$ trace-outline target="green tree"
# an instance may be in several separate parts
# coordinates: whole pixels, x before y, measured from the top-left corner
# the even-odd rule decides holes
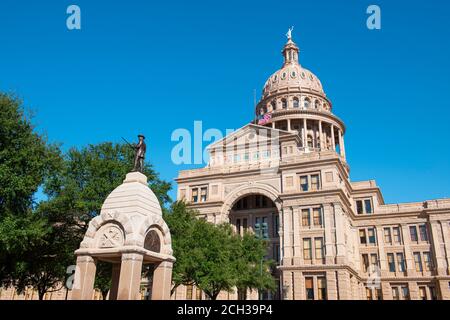
[[[172,244],[176,260],[173,271],[173,284],[172,293],[180,285],[195,285],[204,291],[210,299],[215,300],[221,291],[233,291],[237,288],[244,293],[248,288],[262,290],[273,290],[276,285],[270,271],[271,262],[264,259],[267,252],[266,242],[255,238],[254,234],[246,234],[242,237],[233,233],[230,224],[215,225],[196,217],[197,212],[191,209],[182,202],[175,202],[165,214],[165,219],[168,224],[172,237]]]
[[[13,285],[17,265],[30,255],[30,248],[45,243],[44,237],[49,233],[50,229],[44,218],[33,213],[34,203],[34,195],[45,179],[54,169],[58,162],[60,154],[58,146],[49,144],[45,136],[36,132],[29,117],[25,112],[21,100],[8,94],[0,93],[0,282],[4,285]]]
[[[238,252],[235,256],[235,263],[237,275],[238,275],[236,285],[240,297],[242,297],[246,301],[248,289],[254,289],[260,291],[260,292],[268,290],[273,292],[276,288],[275,280],[271,272],[275,264],[272,260],[265,259],[267,252],[267,242],[256,238],[254,234],[246,232],[241,238],[238,234],[236,237],[238,238],[236,246]]]

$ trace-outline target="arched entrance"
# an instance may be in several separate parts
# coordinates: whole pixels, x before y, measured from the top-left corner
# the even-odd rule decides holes
[[[236,233],[242,235],[246,232],[250,232],[255,234],[255,236],[268,242],[268,246],[267,259],[275,260],[277,267],[280,262],[280,248],[279,225],[280,227],[279,212],[277,206],[270,198],[265,195],[256,193],[252,193],[237,198],[228,213],[229,221],[232,225]],[[279,278],[279,273],[276,267],[271,271],[277,283],[277,289],[274,293],[268,292],[263,292],[258,294],[259,300],[275,300],[280,299]],[[246,293],[238,292],[238,300],[244,300],[247,298]]]

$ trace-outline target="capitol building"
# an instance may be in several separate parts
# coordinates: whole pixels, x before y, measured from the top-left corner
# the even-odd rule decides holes
[[[345,123],[333,113],[332,104],[317,76],[302,66],[298,49],[289,32],[288,41],[282,50],[283,66],[266,80],[261,98],[255,109],[256,119],[249,124],[209,146],[209,164],[204,168],[181,171],[177,179],[178,186],[177,199],[186,201],[190,207],[197,210],[200,217],[214,223],[230,222],[237,233],[254,232],[269,242],[268,257],[278,263],[273,273],[278,285],[277,292],[256,293],[248,292],[247,299],[258,299],[258,295],[265,299],[302,300],[420,300],[450,299],[450,199],[435,200],[401,204],[385,204],[381,191],[374,180],[352,182],[349,177],[350,167],[346,160]],[[179,286],[171,299],[202,299],[202,292],[196,288]],[[243,299],[236,293],[222,292],[218,299]]]

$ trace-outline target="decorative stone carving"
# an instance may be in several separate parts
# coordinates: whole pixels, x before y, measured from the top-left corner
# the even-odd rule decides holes
[[[100,234],[98,246],[100,248],[112,248],[122,246],[124,241],[123,234],[119,227],[118,227],[114,225],[108,225],[105,227],[101,229],[103,229]]]

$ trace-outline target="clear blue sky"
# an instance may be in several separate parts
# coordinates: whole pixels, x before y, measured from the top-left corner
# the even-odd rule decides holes
[[[36,111],[35,121],[38,130],[46,132],[51,141],[62,142],[64,148],[108,141],[120,142],[121,135],[131,139],[141,131],[149,137],[149,152],[151,161],[164,179],[173,181],[178,171],[189,167],[173,165],[169,155],[174,144],[170,139],[172,131],[177,128],[192,129],[194,120],[202,120],[204,128],[238,128],[250,121],[253,115],[253,89],[260,93],[266,78],[281,66],[282,59],[280,54],[288,27],[294,25],[294,39],[301,49],[301,63],[321,79],[328,97],[333,101],[334,111],[347,124],[346,145],[352,180],[377,179],[387,203],[417,201],[450,196],[450,141],[449,137],[450,103],[450,36],[448,20],[450,2],[439,0],[417,1],[347,0],[283,1],[154,1],[132,0],[123,1],[75,0],[40,1],[2,0],[0,4],[0,90],[16,93],[25,100],[26,106]],[[369,31],[366,27],[366,8],[371,4],[379,4],[382,10],[382,31]],[[71,4],[80,5],[82,12],[82,31],[68,31],[66,27],[66,8]]]

